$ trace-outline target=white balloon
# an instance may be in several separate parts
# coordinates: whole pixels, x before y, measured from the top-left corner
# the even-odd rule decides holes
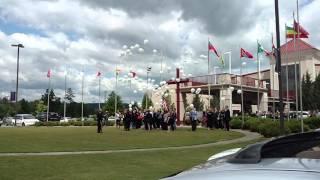
[[[135,47],[134,46],[130,46],[130,49],[134,49]]]
[[[139,48],[138,51],[140,52],[144,52],[144,49],[143,48]]]
[[[137,90],[134,90],[134,93],[137,93]]]
[[[132,111],[132,108],[130,106],[129,111]]]
[[[192,108],[195,106],[192,104],[188,105]]]
[[[146,39],[144,40],[144,44],[146,44],[150,41],[147,39]]]
[[[139,44],[134,44],[136,45],[133,47],[138,48],[141,46]]]
[[[239,94],[241,94],[242,93],[241,89],[238,89],[237,92]]]
[[[178,78],[176,78],[176,82],[180,82],[180,79]]]
[[[199,94],[201,92],[201,88],[197,88],[196,93],[197,94]]]
[[[191,88],[191,93],[194,93],[195,91],[195,89],[193,88]]]
[[[124,46],[121,48],[126,49],[129,47],[127,45],[122,45]]]
[[[157,50],[155,49],[153,49],[153,53],[157,53]]]
[[[170,94],[166,93],[165,92],[164,97],[168,97],[168,95]]]

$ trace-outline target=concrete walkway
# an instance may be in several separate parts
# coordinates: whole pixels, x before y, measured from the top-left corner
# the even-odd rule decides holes
[[[196,145],[181,146],[175,147],[165,147],[157,148],[137,149],[116,150],[89,151],[85,151],[65,152],[49,152],[29,153],[0,153],[0,157],[12,157],[17,156],[15,157],[24,156],[52,156],[69,155],[73,155],[94,154],[105,154],[116,153],[137,152],[147,152],[163,150],[171,150],[188,149],[204,147],[207,147],[219,145],[223,145],[235,143],[239,143],[254,140],[259,138],[262,137],[260,134],[252,132],[240,130],[232,130],[234,131],[242,133],[246,136],[239,138],[231,140],[221,141],[213,143],[202,144]]]

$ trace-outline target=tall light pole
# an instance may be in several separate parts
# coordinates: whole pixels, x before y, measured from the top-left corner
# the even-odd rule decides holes
[[[16,113],[18,113],[18,93],[19,77],[19,56],[20,48],[24,48],[23,44],[14,44],[10,45],[13,47],[17,47],[17,65],[16,80],[16,90],[15,103],[16,107],[15,105]],[[16,117],[15,119],[15,127],[16,125]]]

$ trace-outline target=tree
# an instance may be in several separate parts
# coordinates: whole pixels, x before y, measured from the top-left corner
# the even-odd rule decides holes
[[[203,101],[200,100],[200,98],[199,94],[196,94],[194,98],[193,99],[192,104],[193,102],[194,108],[198,111],[203,111],[204,104]]]
[[[61,114],[63,111],[63,107],[62,105],[59,97],[55,96],[54,90],[52,89],[51,88],[49,95],[50,108],[50,112],[57,112]],[[48,99],[48,90],[47,88],[45,94],[42,95],[41,99],[44,103],[45,104],[47,105]]]
[[[73,92],[71,88],[68,88],[67,90],[65,99],[69,101],[69,103],[73,103],[74,102],[73,98],[75,97]]]
[[[38,114],[42,112],[45,112],[47,109],[47,107],[42,100],[36,100],[35,103],[35,110],[36,114]]]
[[[302,90],[303,104],[303,108],[307,110],[311,110],[315,109],[314,95],[315,95],[313,91],[313,84],[310,77],[310,75],[307,71],[306,75],[303,76],[302,83]]]
[[[20,107],[18,112],[21,113],[27,114],[31,113],[31,108],[32,110],[31,104],[32,103],[30,103],[24,99],[20,100],[19,103]]]
[[[143,109],[147,109],[151,106],[153,106],[153,103],[151,99],[147,94],[148,93],[145,93],[142,100],[142,107]],[[146,107],[146,98],[148,101],[147,100],[148,107]]]
[[[112,91],[108,96],[108,98],[103,108],[105,110],[112,113],[115,111],[115,97],[117,97],[117,110],[122,111],[123,109],[123,104],[120,96],[116,95],[114,91]]]
[[[210,106],[211,108],[215,108],[219,109],[220,107],[220,101],[218,96],[214,95],[213,95],[211,99],[210,97]]]
[[[320,107],[320,74],[318,74],[313,84],[313,101],[314,107],[315,109],[319,109]]]

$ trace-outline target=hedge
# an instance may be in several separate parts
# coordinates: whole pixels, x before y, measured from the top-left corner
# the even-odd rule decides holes
[[[43,122],[40,121],[35,124],[35,126],[95,126],[97,125],[97,121],[75,121],[63,122],[55,121]],[[114,121],[107,121],[107,126],[112,126],[114,125]]]
[[[274,121],[271,119],[260,119],[252,117],[245,117],[243,127],[242,126],[242,121],[241,117],[235,117],[231,120],[230,124],[231,128],[236,129],[241,129],[241,128],[252,131],[253,132],[257,132],[261,134],[265,137],[270,137],[279,136],[280,134],[279,124],[279,120]],[[285,121],[285,134],[296,133],[302,132],[301,131],[301,121],[297,120],[292,120],[288,121]],[[315,117],[311,118],[304,119],[304,132],[310,131],[311,129],[315,129],[320,128],[320,118],[313,118]]]

